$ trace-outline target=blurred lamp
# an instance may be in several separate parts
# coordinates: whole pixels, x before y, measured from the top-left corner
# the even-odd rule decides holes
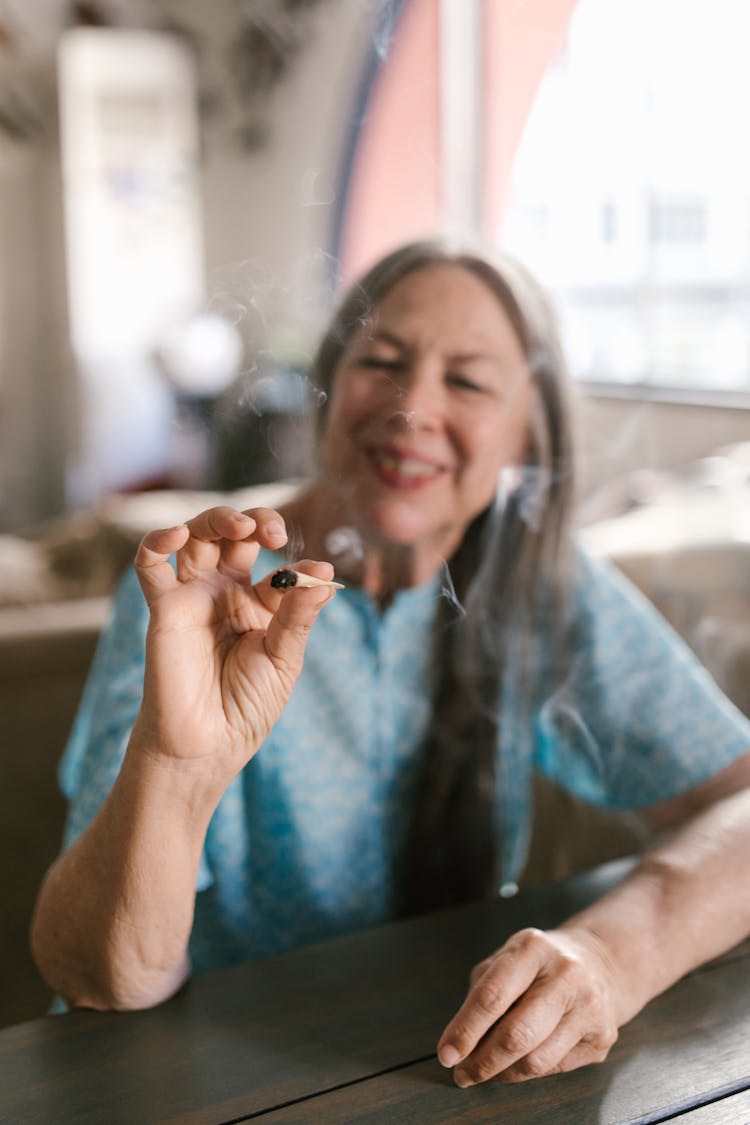
[[[223,393],[240,371],[243,357],[243,341],[236,327],[224,318],[214,313],[206,312],[175,324],[162,335],[156,348],[156,359],[163,373],[179,395],[191,398],[212,399]]]

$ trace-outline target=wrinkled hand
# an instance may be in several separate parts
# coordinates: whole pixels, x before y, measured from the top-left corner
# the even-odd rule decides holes
[[[301,671],[307,637],[321,607],[334,593],[329,587],[273,589],[268,579],[254,585],[250,574],[261,547],[280,549],[288,539],[282,518],[274,510],[258,508],[243,513],[221,506],[202,513],[185,525],[146,534],[138,549],[134,564],[150,610],[143,703],[137,724],[142,743],[161,758],[207,764],[212,775],[224,785],[248,762],[277,720]],[[301,570],[327,580],[334,574],[329,563],[302,562],[294,564]],[[176,571],[168,559],[176,554]]]
[[[617,1038],[616,991],[613,971],[603,947],[593,935],[579,931],[524,929],[510,938],[499,950],[473,968],[468,996],[445,1030],[438,1045],[438,1058],[444,1066],[454,1066],[454,1080],[461,1087],[492,1079],[513,1082],[569,1070],[604,1059]]]

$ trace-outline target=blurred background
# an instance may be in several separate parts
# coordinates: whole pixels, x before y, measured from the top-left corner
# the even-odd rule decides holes
[[[36,886],[59,841],[62,809],[54,774],[114,584],[146,528],[185,519],[219,495],[238,503],[277,498],[312,469],[311,435],[320,399],[306,373],[319,331],[341,285],[402,240],[439,233],[509,249],[529,263],[555,294],[577,390],[581,533],[591,548],[618,563],[678,628],[736,703],[750,710],[750,157],[746,143],[750,79],[745,57],[750,13],[744,0],[213,0],[0,0],[0,785],[3,852],[21,857],[3,901],[1,1023],[39,1015],[48,999],[27,960],[25,935]]]
[[[15,530],[88,503],[104,493],[164,486],[239,485],[301,473],[308,450],[290,420],[315,405],[303,373],[335,287],[401,239],[442,231],[506,247],[528,261],[557,294],[571,360],[584,397],[581,470],[584,490],[636,468],[668,468],[747,436],[745,405],[750,387],[750,158],[742,141],[750,81],[741,50],[750,19],[744,0],[577,0],[216,0],[210,6],[194,0],[2,0],[0,18],[0,530]]]

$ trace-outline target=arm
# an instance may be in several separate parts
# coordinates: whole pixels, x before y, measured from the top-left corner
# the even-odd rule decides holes
[[[267,581],[253,586],[249,575],[261,545],[277,549],[287,540],[279,515],[261,508],[246,516],[228,509],[213,509],[182,527],[150,533],[142,542],[134,562],[150,611],[143,700],[116,783],[97,817],[74,845],[55,862],[42,885],[32,924],[32,949],[43,977],[73,1005],[100,1008],[135,1008],[159,1003],[178,988],[188,972],[187,945],[192,923],[197,868],[209,820],[225,788],[257,750],[281,712],[301,669],[306,638],[321,606],[332,596],[327,588],[275,591]],[[328,564],[308,564],[306,569],[327,580],[332,572]],[[177,559],[176,573],[167,560],[174,551]]]
[[[444,1065],[456,1066],[456,1081],[462,1086],[492,1078],[511,1081],[567,1070],[605,1058],[619,1029],[650,1000],[694,968],[729,949],[750,934],[750,753],[686,796],[652,809],[651,821],[672,827],[690,811],[693,815],[670,838],[650,849],[639,865],[619,887],[551,932],[527,930],[513,936],[502,948],[475,968],[468,997],[441,1037],[438,1054]]]
[[[170,771],[134,732],[120,773],[105,804],[84,835],[51,866],[40,891],[32,924],[32,950],[41,974],[53,990],[64,996],[71,1006],[124,1009],[141,1008],[157,1004],[176,991],[188,974],[187,944],[192,924],[196,873],[205,834],[213,808],[201,778]]]

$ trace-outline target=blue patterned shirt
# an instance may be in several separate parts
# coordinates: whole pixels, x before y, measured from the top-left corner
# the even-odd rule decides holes
[[[418,750],[429,720],[431,627],[442,590],[440,579],[398,593],[384,613],[360,589],[344,589],[322,612],[309,638],[303,671],[284,713],[256,756],[227,789],[210,823],[201,864],[190,949],[194,970],[201,971],[276,952],[390,919],[394,913],[392,872],[416,794]],[[528,725],[514,701],[512,652],[502,701],[500,739],[503,749],[498,784],[504,880],[518,879],[528,846],[530,775],[534,767],[587,802],[622,810],[668,799],[712,775],[750,748],[750,724],[723,696],[695,658],[646,601],[609,565],[579,554],[573,601],[578,642],[562,682],[553,686]],[[133,572],[116,593],[114,618],[102,637],[59,773],[70,807],[65,843],[72,843],[96,814],[117,775],[141,698],[147,609]],[[278,557],[262,551],[255,571],[259,576],[278,566]]]

